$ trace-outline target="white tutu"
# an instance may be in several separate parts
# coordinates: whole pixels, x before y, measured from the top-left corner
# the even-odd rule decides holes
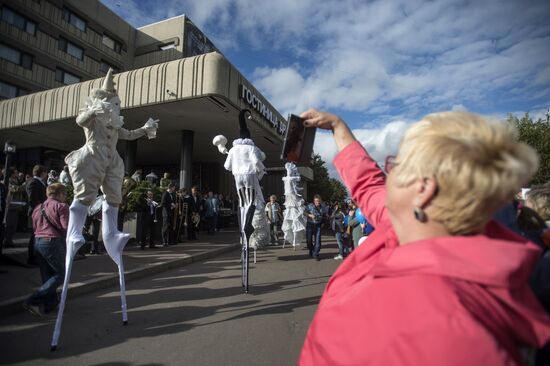
[[[304,215],[304,202],[299,192],[302,189],[298,185],[300,178],[298,174],[296,166],[292,163],[288,163],[284,165],[287,170],[287,176],[283,178],[285,193],[285,210],[283,214],[283,223],[281,228],[284,234],[284,240],[290,243],[294,246],[299,245],[305,237],[306,229],[306,219]]]

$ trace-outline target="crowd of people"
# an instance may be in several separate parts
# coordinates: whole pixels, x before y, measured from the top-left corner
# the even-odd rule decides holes
[[[305,208],[307,248],[311,257],[320,261],[322,229],[331,229],[339,247],[334,260],[344,260],[329,281],[306,337],[299,361],[300,365],[367,364],[397,365],[405,363],[427,365],[500,364],[522,364],[528,357],[539,365],[548,364],[550,357],[548,347],[542,348],[550,338],[550,183],[534,187],[528,192],[517,193],[538,168],[538,159],[533,149],[517,141],[509,127],[465,111],[430,114],[406,131],[397,156],[387,157],[383,168],[374,161],[341,119],[333,114],[311,110],[302,114],[305,126],[331,130],[339,153],[333,162],[351,194],[351,201],[324,203],[318,194]],[[10,207],[2,206],[2,217],[13,226],[13,216],[5,214],[20,201],[26,216],[32,223],[28,262],[40,264],[44,284],[25,301],[25,308],[36,313],[52,311],[56,305],[55,290],[64,274],[60,254],[53,252],[51,243],[63,239],[69,218],[67,200],[72,178],[65,169],[59,175],[37,164],[29,175],[9,167],[1,174],[9,176],[9,187],[0,186],[2,202],[7,194]],[[220,210],[236,211],[237,202],[213,191],[200,192],[198,187],[178,189],[168,173],[157,183],[157,175],[151,172],[142,180],[148,183],[145,192],[139,190],[143,172],[139,170],[123,179],[123,198],[138,194],[144,219],[138,245],[155,248],[156,223],[162,221],[162,246],[178,243],[185,231],[189,240],[196,240],[201,229],[213,236],[220,230]],[[284,204],[271,194],[264,210],[271,235],[271,244],[279,244],[279,230],[284,218]],[[535,357],[524,351],[528,347],[538,350]],[[13,233],[8,230],[4,235],[8,245]]]

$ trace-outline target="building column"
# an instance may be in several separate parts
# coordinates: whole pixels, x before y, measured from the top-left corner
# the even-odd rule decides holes
[[[138,140],[127,140],[126,143],[126,149],[125,153],[124,158],[125,173],[127,173],[131,176],[133,174],[136,168],[137,141]]]
[[[194,131],[188,130],[182,130],[181,138],[180,159],[180,168],[179,187],[181,188],[186,187],[190,192],[192,181],[192,172],[193,150],[193,143]]]

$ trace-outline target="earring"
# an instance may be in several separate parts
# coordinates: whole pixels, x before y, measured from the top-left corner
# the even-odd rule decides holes
[[[414,207],[414,213],[415,219],[421,222],[426,222],[427,217],[423,209],[419,207]]]

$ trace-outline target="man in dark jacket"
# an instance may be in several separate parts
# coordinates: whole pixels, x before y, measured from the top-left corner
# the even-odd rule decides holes
[[[142,226],[140,245],[142,250],[144,249],[148,238],[149,248],[155,248],[155,236],[157,217],[157,211],[158,203],[154,201],[154,193],[152,190],[148,190],[146,194],[146,201],[144,206],[143,217],[143,228]],[[163,240],[164,238],[164,231],[163,233]]]
[[[188,240],[197,240],[198,223],[200,222],[200,216],[202,212],[203,208],[203,204],[198,187],[193,186],[191,191],[192,193],[187,200],[188,206]]]
[[[167,246],[170,244],[175,244],[173,221],[176,208],[176,202],[175,185],[174,183],[170,183],[167,190],[163,193],[161,201],[163,222],[162,229],[162,234],[163,246]]]
[[[4,185],[2,181],[0,181],[0,247],[2,247],[4,243],[5,231],[5,223],[4,221],[6,213],[6,204],[7,190]]]
[[[44,166],[40,165],[35,165],[33,168],[33,179],[27,184],[26,189],[29,207],[29,216],[31,216],[36,206],[42,203],[46,200],[46,186],[47,172]],[[38,265],[34,253],[34,233],[32,233],[28,245],[28,258],[27,263],[31,265]]]

